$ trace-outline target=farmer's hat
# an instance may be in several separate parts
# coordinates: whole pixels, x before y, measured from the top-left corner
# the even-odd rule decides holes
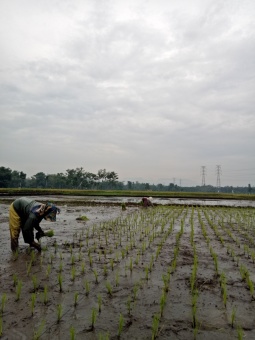
[[[147,198],[151,201],[154,199],[151,197]]]

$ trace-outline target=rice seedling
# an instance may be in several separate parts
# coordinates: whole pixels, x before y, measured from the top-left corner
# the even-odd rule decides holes
[[[22,288],[22,283],[19,279],[17,282],[16,289],[16,301],[19,301],[20,299],[21,292]]]
[[[60,261],[59,266],[59,272],[61,273],[63,270],[63,265],[62,261]]]
[[[123,328],[124,324],[124,319],[122,314],[121,313],[119,317],[118,332],[118,338],[120,338]]]
[[[249,278],[251,277],[247,276],[247,282],[251,295],[252,299],[254,299],[254,286],[253,281]]]
[[[156,339],[158,332],[160,318],[158,314],[156,314],[153,316],[152,329],[152,340]]]
[[[62,316],[63,309],[62,304],[58,304],[57,307],[57,323],[60,323]]]
[[[51,266],[49,263],[46,270],[46,278],[49,278],[49,276],[51,272]]]
[[[243,330],[241,326],[239,325],[238,324],[237,330],[238,340],[242,340],[244,335],[243,332]]]
[[[147,266],[146,265],[144,271],[145,269],[145,278],[148,282],[149,276],[149,267]]]
[[[130,259],[129,268],[131,274],[133,270],[133,261],[131,257]]]
[[[34,340],[39,340],[39,339],[41,336],[42,335],[45,324],[45,323],[44,319],[39,326],[37,330],[34,330],[33,339]]]
[[[63,292],[63,278],[61,272],[60,274],[59,272],[58,277],[59,291],[62,292]]]
[[[134,300],[135,301],[136,301],[137,295],[139,289],[139,285],[137,282],[133,288]]]
[[[95,324],[97,316],[97,312],[95,308],[92,308],[91,317],[91,329],[94,330],[95,326]]]
[[[90,285],[88,281],[86,279],[84,284],[85,290],[85,295],[88,296],[90,291]]]
[[[160,300],[160,314],[161,318],[163,316],[163,312],[166,302],[166,294],[164,290],[163,290]]]
[[[95,268],[93,271],[93,273],[95,277],[95,283],[98,284],[98,274]]]
[[[70,338],[71,340],[75,340],[75,329],[72,325],[70,328]]]
[[[34,293],[38,288],[38,283],[37,276],[35,275],[32,276],[33,287]]]
[[[34,309],[36,300],[36,295],[37,294],[33,293],[31,295],[31,313],[32,317],[34,313]]]
[[[1,303],[1,314],[3,314],[5,306],[7,300],[7,296],[5,292],[2,296]]]
[[[71,259],[71,265],[74,266],[75,262],[75,254],[72,254]]]
[[[109,281],[106,282],[106,287],[108,295],[111,296],[112,296],[112,287]]]
[[[231,327],[234,328],[234,324],[236,317],[236,309],[237,311],[236,306],[234,306],[231,313]]]
[[[117,288],[119,285],[119,272],[116,272],[115,277],[115,284]]]
[[[74,294],[74,307],[76,307],[78,303],[78,298],[79,294],[80,293],[76,292]]]
[[[30,254],[31,260],[31,265],[33,265],[35,261],[35,252],[33,249]]]
[[[48,302],[48,289],[47,285],[44,286],[43,297],[43,303],[46,305]]]
[[[71,269],[71,280],[74,281],[75,279],[76,273],[76,269],[74,265]]]
[[[104,276],[107,277],[108,273],[107,265],[105,263],[103,267]]]
[[[85,273],[85,263],[84,260],[81,264],[81,272],[83,276]]]
[[[14,274],[13,277],[13,286],[15,287],[17,285],[18,279],[17,274]]]
[[[32,261],[31,261],[27,263],[26,262],[27,270],[27,275],[29,275],[32,267]]]
[[[102,301],[102,297],[99,293],[97,297],[98,305],[98,312],[101,313]]]
[[[127,304],[128,315],[131,315],[131,297],[129,296],[126,304]]]
[[[171,274],[169,273],[165,274],[162,274],[162,278],[164,286],[164,291],[167,292],[168,292],[169,289],[170,277]]]

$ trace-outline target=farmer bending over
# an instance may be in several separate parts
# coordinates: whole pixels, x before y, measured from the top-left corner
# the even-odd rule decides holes
[[[147,207],[152,206],[153,206],[152,199],[152,197],[146,198],[148,197],[144,197],[143,196],[142,201],[143,206],[147,208]]]
[[[32,247],[36,248],[40,253],[41,247],[39,243],[35,242],[34,237],[34,228],[37,230],[36,237],[38,241],[41,237],[45,235],[39,224],[43,218],[48,221],[52,222],[56,221],[56,214],[60,214],[60,209],[54,205],[50,203],[43,204],[30,199],[25,197],[16,199],[11,205],[9,212],[9,222],[11,241],[11,248],[14,253],[18,248],[19,242],[18,242],[20,231],[21,229],[25,244],[26,242]]]

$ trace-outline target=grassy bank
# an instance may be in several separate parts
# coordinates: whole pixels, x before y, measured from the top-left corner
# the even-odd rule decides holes
[[[65,189],[35,189],[27,188],[0,188],[0,197],[17,196],[31,196],[50,195],[57,196],[55,195],[72,196],[97,196],[120,197],[140,197],[147,196],[166,198],[183,198],[206,199],[224,199],[247,200],[255,200],[255,195],[243,194],[212,193],[202,192],[179,192],[139,191],[113,190],[87,190]]]

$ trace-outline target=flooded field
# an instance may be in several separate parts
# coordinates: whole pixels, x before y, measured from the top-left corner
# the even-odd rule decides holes
[[[84,198],[64,197],[51,197],[56,203],[60,202],[61,213],[56,223],[40,223],[44,230],[54,228],[54,238],[42,238],[43,253],[31,252],[20,236],[20,253],[14,256],[10,250],[8,219],[9,203],[0,204],[1,233],[0,296],[1,309],[0,328],[3,339],[223,339],[255,339],[255,302],[254,298],[255,268],[255,209],[248,201],[228,202],[197,202],[181,200],[174,206],[171,200],[154,200],[156,207],[146,209],[131,203],[138,203],[140,198],[88,198],[88,204],[81,204]],[[127,203],[127,210],[121,210],[121,202]],[[86,216],[88,220],[80,221],[80,216]],[[47,199],[40,197],[38,201]]]

